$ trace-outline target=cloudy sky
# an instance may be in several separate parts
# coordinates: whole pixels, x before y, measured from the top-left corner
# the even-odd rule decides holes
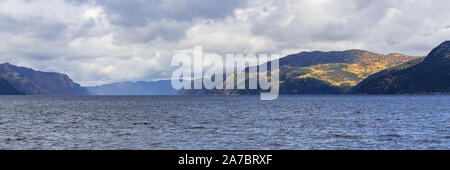
[[[0,0],[0,62],[7,62],[40,70],[66,73],[73,79],[83,85],[93,85],[121,81],[153,80],[170,78],[174,68],[170,66],[171,57],[178,52],[189,52],[197,45],[201,45],[204,51],[223,54],[230,53],[278,53],[282,55],[303,51],[322,50],[326,51],[352,49],[362,49],[385,54],[397,52],[413,55],[425,55],[442,41],[450,39],[450,1],[446,0],[271,0],[94,0]]]

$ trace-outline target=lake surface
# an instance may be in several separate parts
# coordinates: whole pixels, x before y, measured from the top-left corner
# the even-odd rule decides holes
[[[12,96],[0,96],[0,149],[159,149],[280,149],[446,149],[450,149],[450,96],[422,96],[283,96],[274,101],[260,101],[258,96],[212,97],[164,96],[126,96],[106,97],[96,96],[74,97]]]

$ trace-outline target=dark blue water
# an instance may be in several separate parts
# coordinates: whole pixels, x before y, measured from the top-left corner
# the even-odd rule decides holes
[[[186,97],[180,96],[136,97],[63,97],[21,96],[0,96],[0,149],[358,149],[450,149],[450,96],[284,96],[275,101],[260,101],[258,97]]]

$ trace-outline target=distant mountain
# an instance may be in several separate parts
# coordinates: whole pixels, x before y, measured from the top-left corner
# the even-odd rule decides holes
[[[2,79],[0,79],[0,95],[20,95],[24,93],[20,92],[16,89],[10,84],[6,80]]]
[[[100,86],[90,87],[86,87],[92,95],[174,95],[178,93],[178,90],[172,88],[171,81],[169,80],[160,80],[162,81],[148,82],[143,81],[135,82],[127,82],[108,84]]]
[[[335,94],[346,93],[354,86],[369,76],[382,70],[392,67],[397,66],[409,61],[418,58],[401,54],[392,54],[384,55],[361,50],[349,50],[345,51],[339,51],[323,52],[319,51],[309,52],[302,52],[297,54],[289,55],[280,59],[280,94]],[[207,91],[203,90],[182,90],[181,94],[223,94],[227,95],[244,94],[257,94],[261,90],[211,90]],[[247,77],[257,75],[254,73],[250,73],[247,68],[247,71],[235,74],[246,74]]]
[[[89,93],[86,89],[75,83],[66,75],[58,73],[35,71],[28,68],[15,66],[8,63],[3,63],[5,64],[0,64],[0,78],[6,81],[19,91],[27,95],[88,95]]]
[[[356,93],[371,94],[431,94],[450,93],[450,41],[446,41],[431,51],[429,55],[422,61],[419,59],[405,65],[378,73],[371,76],[352,89],[352,92]]]

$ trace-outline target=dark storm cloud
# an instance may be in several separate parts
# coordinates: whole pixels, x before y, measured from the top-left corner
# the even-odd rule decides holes
[[[233,16],[236,8],[241,7],[245,4],[245,0],[125,0],[65,0],[68,2],[78,5],[89,4],[102,7],[109,22],[116,27],[117,31],[114,36],[118,43],[145,43],[153,40],[176,41],[186,38],[186,30],[195,25],[195,21],[206,19],[220,20],[227,16]]]
[[[194,25],[190,22],[183,22],[172,20],[163,20],[165,21],[153,22],[149,23],[143,27],[119,27],[116,35],[115,33],[115,38],[120,41],[124,43],[145,43],[154,40],[158,39],[171,42],[186,38],[186,30]]]
[[[32,16],[24,18],[15,18],[9,15],[0,12],[0,30],[2,33],[21,34],[28,34],[35,37],[42,39],[52,39],[61,38],[60,34],[64,32],[66,28],[66,24],[59,22],[46,20],[42,17],[38,16]]]
[[[98,0],[94,1],[86,0],[66,0],[75,4],[92,3],[102,6],[113,24],[117,24],[123,26],[140,27],[145,26],[152,21],[164,19],[170,19],[180,21],[191,21],[195,19],[219,19],[233,14],[233,10],[242,5],[246,1],[240,0],[124,0]]]

